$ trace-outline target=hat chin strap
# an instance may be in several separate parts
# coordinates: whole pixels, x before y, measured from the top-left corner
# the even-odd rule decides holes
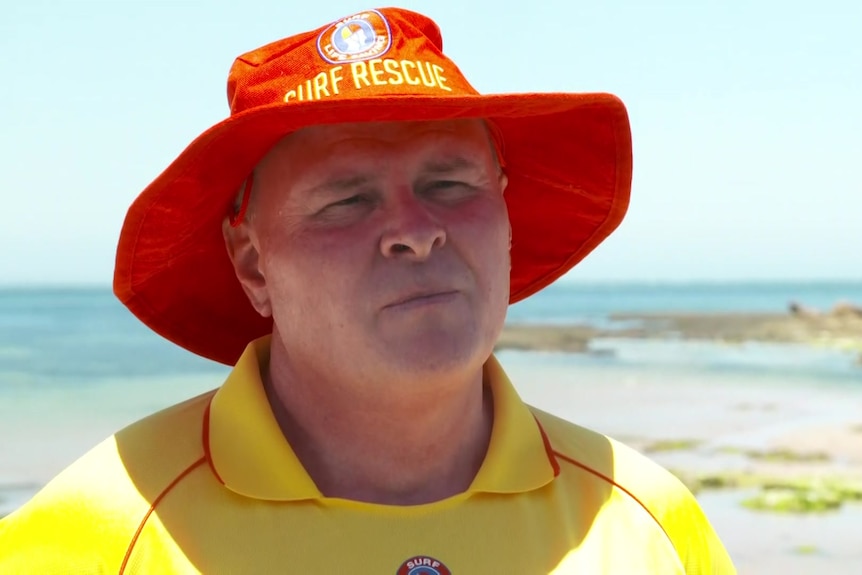
[[[230,214],[229,219],[230,226],[234,228],[238,227],[244,220],[248,207],[251,192],[253,184],[253,171],[245,181],[244,187],[241,200],[239,207],[235,212]]]

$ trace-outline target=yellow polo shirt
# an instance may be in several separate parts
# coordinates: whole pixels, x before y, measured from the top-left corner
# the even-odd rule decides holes
[[[115,434],[64,471],[24,506],[0,522],[0,574],[113,573],[265,573],[434,575],[603,573],[608,574],[735,574],[727,554],[692,495],[677,479],[639,454],[610,439],[524,405],[493,356],[485,366],[485,380],[494,397],[494,421],[488,454],[468,491],[435,503],[411,506],[387,506],[326,497],[320,493],[286,441],[270,409],[260,378],[260,365],[268,360],[268,338],[252,342],[221,388],[152,415]]]

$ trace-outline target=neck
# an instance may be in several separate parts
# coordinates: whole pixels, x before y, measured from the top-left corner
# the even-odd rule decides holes
[[[343,381],[325,381],[317,371],[310,377],[300,377],[274,336],[269,366],[262,375],[267,394],[281,428],[301,462],[324,496],[391,505],[412,505],[438,501],[465,491],[479,470],[489,443],[493,417],[492,397],[483,384],[481,368],[459,378],[448,377],[438,385],[414,386],[414,382],[394,381],[389,386],[377,381],[372,390],[367,386],[353,386]]]

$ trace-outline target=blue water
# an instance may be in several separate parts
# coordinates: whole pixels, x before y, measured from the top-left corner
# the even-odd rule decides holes
[[[211,373],[216,376],[225,373],[224,367],[184,351],[151,332],[127,311],[106,288],[48,289],[8,289],[0,289],[0,392],[4,385],[62,386],[102,379]],[[791,300],[825,310],[842,300],[862,303],[862,282],[839,283],[727,284],[607,284],[587,285],[557,284],[510,308],[508,321],[512,323],[537,322],[583,322],[602,323],[614,312],[653,312],[676,311],[709,312],[737,311],[752,312],[782,312]],[[650,352],[650,356],[684,364],[703,356],[669,347],[667,353]],[[771,356],[762,351],[755,355],[762,358]],[[617,360],[622,362],[626,356],[619,352]],[[830,364],[819,357],[820,366]]]
[[[564,322],[579,321],[600,322],[610,314],[624,312],[785,312],[791,300],[820,310],[827,310],[840,301],[850,301],[862,305],[862,281],[855,282],[807,283],[717,283],[667,284],[649,283],[576,285],[560,283],[554,284],[532,297],[510,307],[508,318],[510,322]]]
[[[35,383],[63,385],[72,382],[109,377],[130,377],[223,371],[222,366],[186,352],[155,334],[135,318],[113,295],[109,289],[2,289],[0,293],[0,386],[11,379]]]

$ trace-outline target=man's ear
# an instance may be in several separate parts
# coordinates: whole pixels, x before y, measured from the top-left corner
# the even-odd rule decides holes
[[[252,305],[261,316],[268,317],[273,313],[264,274],[260,266],[260,258],[259,247],[254,240],[253,232],[247,218],[236,226],[232,226],[229,218],[225,218],[222,225],[224,239],[228,255],[232,263],[238,280]]]

